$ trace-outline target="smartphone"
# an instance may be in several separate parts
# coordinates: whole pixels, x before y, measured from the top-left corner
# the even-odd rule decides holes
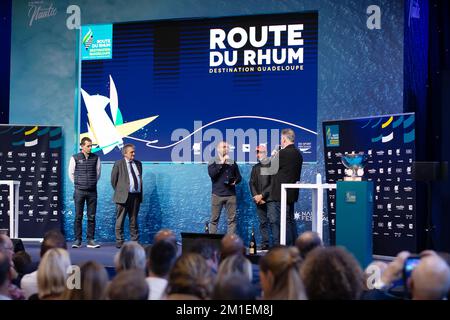
[[[416,255],[410,255],[405,261],[403,269],[403,276],[405,285],[407,285],[407,282],[411,275],[413,271],[420,261],[420,256]]]

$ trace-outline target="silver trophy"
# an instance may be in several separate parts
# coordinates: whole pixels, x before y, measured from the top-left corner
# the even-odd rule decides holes
[[[346,169],[345,171],[346,175],[344,178],[344,181],[362,181],[362,177],[364,174],[364,168],[367,164],[369,156],[363,152],[357,153],[353,152],[344,154],[341,153],[335,154],[342,159],[341,160]]]

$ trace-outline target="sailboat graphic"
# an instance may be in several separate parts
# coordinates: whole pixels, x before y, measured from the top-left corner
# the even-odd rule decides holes
[[[80,134],[80,140],[85,137],[89,137],[95,147],[92,152],[102,151],[104,155],[109,153],[117,146],[120,150],[123,146],[123,138],[128,136],[155,120],[159,115],[124,123],[122,115],[119,107],[117,89],[111,75],[109,75],[110,83],[110,94],[109,98],[101,95],[89,95],[85,90],[81,89],[81,93],[87,109],[87,115],[88,119],[87,128],[87,132]],[[105,111],[108,103],[113,120]]]

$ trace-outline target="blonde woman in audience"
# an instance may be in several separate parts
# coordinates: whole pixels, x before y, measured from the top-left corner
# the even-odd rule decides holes
[[[252,264],[247,258],[240,254],[236,254],[226,258],[220,263],[216,279],[217,282],[220,282],[223,278],[228,276],[232,274],[239,274],[245,277],[251,284],[252,278]]]
[[[263,293],[263,299],[270,300],[306,300],[307,298],[302,280],[301,279],[299,271],[301,260],[298,249],[294,247],[277,247],[270,250],[260,261],[260,276],[261,286]]]
[[[38,296],[40,300],[55,300],[62,299],[62,295],[66,288],[68,275],[71,270],[71,261],[68,252],[63,249],[58,248],[56,249],[52,249],[46,252],[42,258],[41,262],[40,262],[37,274],[38,290]]]
[[[145,274],[146,266],[146,256],[144,248],[136,242],[132,241],[133,242],[127,242],[123,244],[120,250],[115,257],[115,263],[116,273],[120,273],[121,271],[133,269],[137,269],[143,271]]]
[[[203,300],[210,299],[213,287],[213,278],[211,270],[206,261],[201,255],[194,253],[187,253],[178,258],[170,273],[166,292],[168,300]]]
[[[94,261],[90,261],[83,264],[80,269],[81,277],[80,288],[66,288],[63,298],[66,300],[104,300],[106,297],[106,290],[108,283],[108,275],[104,267],[100,264]]]

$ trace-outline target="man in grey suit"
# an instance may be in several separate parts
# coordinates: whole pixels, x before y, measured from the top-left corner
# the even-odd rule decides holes
[[[124,241],[124,221],[127,214],[129,217],[129,224],[131,241],[139,241],[139,236],[137,218],[139,210],[143,198],[142,162],[135,160],[135,146],[131,144],[127,144],[121,149],[125,159],[116,161],[113,167],[111,175],[111,183],[114,190],[114,195],[113,199],[116,204],[116,222],[115,227],[116,247],[120,248]]]

